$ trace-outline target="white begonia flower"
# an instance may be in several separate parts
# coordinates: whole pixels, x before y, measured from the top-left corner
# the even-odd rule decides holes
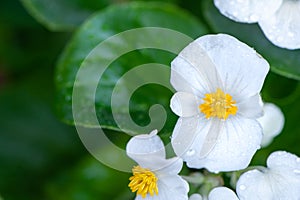
[[[199,38],[187,46],[171,63],[171,83],[177,91],[171,99],[171,110],[180,117],[174,129],[171,141],[176,155],[182,157],[189,167],[194,168],[206,168],[210,171],[214,172],[239,170],[247,167],[253,155],[260,146],[262,138],[262,129],[259,123],[256,119],[262,116],[263,112],[263,105],[259,93],[261,89],[266,75],[269,69],[268,63],[258,54],[251,48],[231,36],[225,34],[207,35]]]
[[[148,134],[143,134],[135,136],[128,142],[126,149],[127,155],[138,163],[138,166],[133,167],[133,176],[128,180],[132,181],[128,185],[132,191],[137,193],[136,200],[187,200],[188,196],[189,186],[187,182],[181,178],[178,174],[182,168],[183,162],[181,158],[175,157],[170,159],[166,159],[165,149],[163,143],[157,134],[157,129]]]
[[[240,177],[238,181],[236,190],[238,195],[241,200],[255,200],[259,199],[268,200],[300,200],[300,158],[290,153],[282,151],[278,151],[273,153],[268,157],[267,162],[267,168],[261,171],[257,170],[252,170],[245,173]]]
[[[264,115],[260,118],[258,120],[261,125],[263,129],[263,137],[261,145],[264,147],[270,144],[275,136],[277,136],[282,131],[284,124],[285,119],[283,114],[279,107],[271,103],[265,103],[263,108],[264,112]]]
[[[229,2],[224,0],[214,0],[214,4],[219,10],[222,14],[231,19],[238,22],[253,23],[258,22],[258,23],[266,36],[271,42],[277,46],[284,48],[291,49],[296,49],[300,48],[300,0],[243,0],[245,1],[237,0],[230,0]]]

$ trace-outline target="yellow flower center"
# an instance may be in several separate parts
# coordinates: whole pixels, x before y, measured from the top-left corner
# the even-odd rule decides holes
[[[232,100],[232,96],[228,94],[225,94],[219,87],[216,92],[207,94],[206,94],[204,98],[203,97],[204,103],[199,106],[201,112],[205,114],[206,118],[208,119],[212,117],[219,117],[217,118],[222,119],[226,120],[229,116],[231,113],[231,115],[235,115],[236,114],[238,109],[236,105],[236,101]]]
[[[143,168],[139,166],[135,166],[132,170],[133,174],[129,179],[131,181],[128,186],[129,186],[132,191],[133,192],[137,192],[137,195],[141,195],[144,199],[148,193],[152,196],[155,194],[158,195],[157,178],[153,172],[152,172],[148,169]]]

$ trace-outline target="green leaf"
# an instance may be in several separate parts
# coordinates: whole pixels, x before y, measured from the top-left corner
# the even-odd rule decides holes
[[[213,0],[203,1],[203,11],[208,23],[215,32],[220,33],[226,33],[232,35],[251,46],[269,62],[271,67],[271,70],[281,75],[291,78],[295,79],[300,80],[300,50],[288,50],[277,47],[272,44],[264,35],[260,28],[257,24],[244,24],[235,22],[227,18],[221,14],[213,4]]]
[[[34,18],[49,29],[53,31],[59,31],[72,30],[80,24],[90,15],[95,11],[104,7],[109,4],[109,0],[21,0],[24,6]]]
[[[128,187],[129,180],[130,174],[128,173],[120,172],[105,166],[93,158],[89,157],[82,161],[70,170],[64,172],[49,183],[46,188],[46,193],[49,199],[64,200],[68,199],[77,200],[109,199],[131,199],[134,195]],[[110,153],[108,152],[101,152],[104,153]]]
[[[57,99],[58,113],[62,120],[68,123],[74,124],[73,115],[77,116],[77,124],[88,127],[98,127],[98,121],[102,127],[116,130],[120,130],[115,120],[119,120],[123,126],[122,130],[136,134],[139,126],[147,125],[151,119],[160,124],[167,118],[168,122],[163,132],[170,133],[175,123],[176,117],[169,109],[169,101],[172,94],[169,80],[170,68],[170,63],[177,53],[196,37],[207,33],[206,27],[190,15],[176,7],[161,3],[131,3],[111,7],[89,19],[78,31],[65,50],[57,66],[56,83],[58,94]],[[115,93],[115,99],[111,98],[114,88],[124,74],[122,85],[118,84]],[[150,111],[150,118],[148,112],[150,105],[159,104],[166,108],[164,113],[161,107],[153,107]],[[89,56],[80,69],[80,66],[85,58],[100,42],[101,43]],[[131,116],[137,126],[132,129],[129,117]],[[76,81],[77,87],[73,88],[76,74],[81,69]],[[115,112],[112,117],[111,103],[112,99],[114,104],[113,108]],[[94,105],[98,119],[93,119]],[[161,28],[135,29],[141,27],[163,27]],[[77,113],[72,113],[72,101]],[[81,91],[79,95],[75,91],[72,98],[72,90]],[[154,127],[149,126],[142,130],[149,130]],[[107,40],[106,39],[118,33],[122,33]],[[124,80],[129,76],[134,76],[128,81]],[[119,55],[117,61],[111,58]],[[98,83],[101,73],[104,74]],[[146,84],[151,81],[157,84]],[[127,95],[134,90],[133,95]],[[130,116],[127,112],[128,107],[130,111]],[[110,65],[106,70],[106,64]],[[79,97],[74,99],[75,94]],[[147,46],[139,50],[134,50]],[[129,105],[125,103],[129,100]],[[158,63],[148,65],[150,63]],[[94,88],[96,91],[94,96]],[[154,115],[158,113],[162,115]]]

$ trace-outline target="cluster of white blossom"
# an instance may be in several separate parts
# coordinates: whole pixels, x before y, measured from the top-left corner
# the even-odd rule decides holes
[[[129,142],[126,149],[128,156],[139,164],[132,169],[133,174],[129,184],[130,189],[137,194],[136,199],[171,200],[183,200],[188,199],[193,200],[205,198],[211,200],[233,200],[237,199],[246,200],[258,199],[271,200],[277,199],[300,200],[300,158],[292,154],[282,151],[272,152],[267,161],[267,168],[259,167],[248,171],[241,175],[236,184],[236,193],[227,187],[216,187],[208,195],[203,197],[199,194],[194,194],[188,197],[189,185],[179,174],[185,161],[189,168],[200,169],[204,168],[213,173],[237,171],[246,169],[256,151],[263,145],[268,145],[276,135],[280,133],[283,127],[284,119],[283,115],[279,108],[273,104],[263,103],[260,94],[265,78],[269,70],[269,63],[254,50],[231,36],[223,34],[202,36],[187,46],[171,63],[171,83],[177,92],[173,95],[170,105],[172,110],[179,118],[172,134],[171,143],[176,156],[167,160],[164,145],[159,137],[156,130],[148,134],[144,134],[133,137]]]

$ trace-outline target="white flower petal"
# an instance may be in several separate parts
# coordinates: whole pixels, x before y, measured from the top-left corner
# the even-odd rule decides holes
[[[176,58],[172,61],[171,66],[171,83],[177,91],[181,91],[193,93],[197,96],[203,96],[207,93],[214,92],[218,87],[222,87],[219,76],[217,73],[214,63],[212,62],[210,58],[202,47],[198,45],[197,41],[194,41],[184,48]]]
[[[202,200],[202,196],[199,194],[192,194],[189,198],[189,200]]]
[[[214,188],[209,194],[208,199],[211,200],[239,200],[235,193],[231,190],[229,188],[223,187],[216,187],[218,188]]]
[[[293,173],[296,172],[298,172],[298,176],[300,176],[300,158],[293,154],[283,151],[277,151],[270,154],[270,155],[267,160],[267,164],[268,168],[273,169],[280,170],[284,170],[282,171],[287,172],[289,171]]]
[[[136,196],[135,200],[185,200],[189,199],[187,194],[189,190],[189,186],[188,183],[179,176],[175,175],[176,176],[165,176],[161,178],[157,177],[159,178],[157,182],[159,191],[158,190],[158,195],[150,196],[149,194],[144,198],[143,198],[139,195]]]
[[[200,110],[199,109],[200,101],[199,103],[197,97],[190,93],[182,92],[178,92],[174,94],[171,100],[170,106],[173,112],[177,115],[181,117],[190,117],[199,114]]]
[[[238,112],[242,115],[247,118],[257,118],[262,116],[263,114],[263,103],[260,95],[258,94],[257,94],[253,96],[248,98],[243,101],[238,103],[237,105],[238,107]]]
[[[257,121],[255,120],[244,118],[240,116],[235,116],[227,119],[226,121],[222,122],[222,126],[219,132],[218,140],[211,151],[209,152],[207,156],[203,158],[199,156],[197,164],[197,168],[202,168],[204,167],[213,172],[238,170],[246,168],[249,164],[252,157],[256,151],[256,150],[260,148],[260,144],[262,137],[262,129]],[[198,148],[203,148],[200,143]]]
[[[242,174],[242,176],[238,179],[236,190],[238,195],[240,199],[255,200],[261,199],[266,200],[271,200],[276,199],[278,198],[273,198],[272,189],[271,190],[269,183],[268,185],[267,177],[265,177],[263,173],[257,170],[252,170]]]
[[[195,158],[199,158],[201,150],[206,136],[209,131],[211,126],[211,122],[207,122],[207,120],[202,116],[195,116],[197,117],[183,118],[179,118],[173,131],[171,142],[172,142],[172,146],[176,155],[182,158],[186,161],[189,167],[197,168],[197,163],[194,163]]]
[[[281,174],[271,173],[266,172],[266,174],[257,170],[252,170],[242,175],[238,181],[237,186],[237,192],[240,199],[255,200],[259,199],[268,200],[278,199],[283,200],[299,200],[300,192],[299,177],[296,179],[292,179],[285,177],[285,174]]]
[[[167,162],[161,164],[161,166],[165,166],[166,167],[160,169],[155,173],[161,174],[167,175],[166,174],[172,175],[177,174],[181,171],[183,164],[183,160],[181,158],[177,157],[174,157],[172,158],[164,160]]]
[[[181,200],[188,199],[188,198],[187,194],[189,190],[189,186],[187,182],[184,180],[178,175],[174,176],[165,176],[158,181],[158,186],[160,190],[160,196],[162,195],[166,197],[161,199],[168,200]]]
[[[300,48],[300,1],[284,0],[280,8],[271,16],[267,16],[263,18],[258,22],[263,31],[266,36],[271,42],[280,47],[291,49],[295,49]],[[269,9],[264,9],[267,10]]]
[[[264,146],[266,146],[270,144],[274,137],[278,135],[282,130],[284,125],[284,116],[280,108],[275,105],[271,103],[265,103],[263,108],[264,112],[264,114],[262,117],[258,118],[258,120],[261,125],[263,129],[263,137],[261,145]]]
[[[164,145],[161,139],[155,134],[157,134],[157,130],[153,130],[150,134],[143,134],[132,137],[128,143],[127,144],[126,149],[127,155],[138,163],[142,162],[144,161],[146,157],[157,157],[163,159],[165,159],[166,153],[165,155],[165,150]]]
[[[220,0],[214,0],[214,2],[215,6],[219,9],[222,14],[231,19],[238,22],[252,23],[256,22],[267,15],[271,15],[272,14],[278,9],[281,4],[282,0],[271,0],[273,1],[267,0],[232,0],[228,1]]]
[[[206,35],[197,39],[196,41],[206,52],[214,64],[223,84],[225,93],[229,93],[235,101],[239,102],[248,97],[255,95],[260,92],[265,78],[269,70],[269,65],[266,60],[261,57],[256,51],[240,41],[233,37],[225,34],[219,34],[217,35]]]
[[[256,170],[252,170],[245,173],[240,177],[237,183],[237,192],[240,199],[254,200],[258,199],[271,200],[275,199],[286,200],[299,200],[300,196],[300,158],[294,155],[287,152],[281,151],[272,153],[268,158],[267,163],[269,169],[261,170],[263,171]]]

